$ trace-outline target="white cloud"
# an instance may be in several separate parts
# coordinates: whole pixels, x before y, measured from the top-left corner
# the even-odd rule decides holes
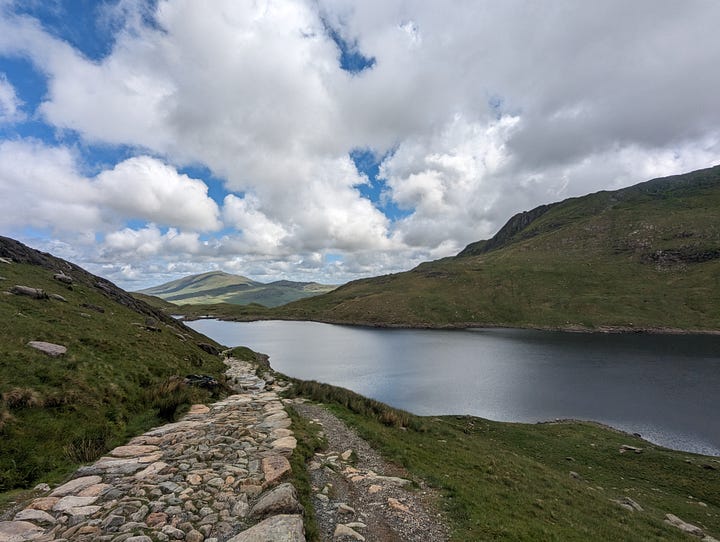
[[[20,229],[25,226],[49,229],[59,233],[90,231],[97,232],[109,231],[130,219],[139,219],[181,229],[200,231],[221,228],[218,206],[207,194],[208,188],[202,181],[178,174],[175,169],[153,158],[142,156],[128,159],[118,164],[111,170],[102,171],[96,178],[87,178],[78,171],[79,156],[70,149],[59,146],[49,146],[37,140],[0,141],[0,226]]]
[[[0,124],[20,122],[25,119],[25,115],[22,109],[23,102],[16,95],[15,89],[9,81],[4,73],[0,73]]]
[[[70,150],[21,146],[17,157],[0,149],[0,190],[14,199],[0,202],[0,223],[14,224],[23,217],[14,202],[31,215],[25,222],[54,229],[93,228],[116,232],[106,237],[113,250],[136,246],[149,257],[145,270],[166,273],[173,263],[168,226],[191,236],[177,249],[211,265],[246,265],[274,276],[311,273],[334,277],[395,271],[423,258],[448,255],[497,230],[512,213],[560,199],[717,163],[720,120],[718,101],[720,44],[715,27],[720,15],[720,3],[701,0],[641,0],[631,3],[611,0],[598,4],[559,0],[550,4],[478,1],[455,4],[369,0],[214,1],[212,7],[189,0],[157,1],[153,26],[146,25],[148,3],[126,0],[106,10],[109,28],[118,28],[110,55],[92,62],[26,17],[0,16],[0,54],[27,55],[48,76],[48,95],[38,112],[56,128],[76,130],[85,141],[128,145],[143,155],[119,164],[92,180],[79,175]],[[386,195],[412,214],[393,223],[355,189],[364,182],[347,156],[352,148],[369,148],[381,156],[391,151],[381,168],[387,180]],[[329,24],[361,53],[376,60],[373,69],[350,75],[339,68],[339,52],[323,25]],[[206,165],[230,190],[220,211],[201,182],[177,174],[176,167],[192,163]],[[121,219],[132,216],[158,225],[123,231]],[[221,218],[227,228],[206,243],[191,232],[218,230]],[[19,166],[26,168],[26,196],[11,193],[20,181]],[[322,260],[330,252],[344,255],[340,263]],[[20,156],[40,162],[21,165]]]
[[[180,174],[172,167],[148,156],[141,156],[125,160],[112,169],[101,172],[93,184],[103,201],[121,217],[141,219],[198,231],[212,231],[220,228],[219,209],[215,203],[208,195],[208,187],[204,182]]]

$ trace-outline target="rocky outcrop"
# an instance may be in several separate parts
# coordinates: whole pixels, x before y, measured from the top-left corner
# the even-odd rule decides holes
[[[48,541],[57,540],[116,542],[174,541],[203,542],[304,541],[302,511],[294,486],[281,482],[290,471],[289,457],[293,450],[290,421],[277,394],[282,385],[269,385],[254,374],[254,367],[245,362],[230,360],[227,374],[242,392],[209,406],[196,404],[182,420],[156,428],[113,450],[92,464],[80,468],[71,480],[29,503],[9,522],[0,522],[0,542]]]

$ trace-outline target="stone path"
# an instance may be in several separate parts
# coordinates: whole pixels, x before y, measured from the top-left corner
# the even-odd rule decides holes
[[[448,540],[448,532],[435,508],[437,497],[419,479],[414,489],[406,471],[387,462],[347,425],[323,407],[299,401],[292,405],[298,413],[313,423],[320,424],[328,447],[323,453],[316,453],[308,467],[314,492],[313,502],[322,541],[412,542],[440,542]]]
[[[281,480],[290,470],[289,457],[296,445],[290,426],[291,422],[277,394],[281,387],[256,377],[251,364],[228,359],[228,375],[239,393],[210,406],[195,405],[181,421],[154,429],[117,448],[91,465],[80,468],[69,482],[32,501],[10,521],[0,522],[0,542],[51,541],[163,542],[168,541],[203,542],[304,542],[302,511],[293,486]]]

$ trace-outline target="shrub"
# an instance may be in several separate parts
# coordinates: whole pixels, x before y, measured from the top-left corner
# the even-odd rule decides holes
[[[73,462],[84,463],[90,462],[95,460],[105,453],[109,446],[109,442],[113,433],[109,427],[103,426],[94,428],[87,429],[72,439],[65,447],[65,452],[68,458]]]
[[[42,396],[35,390],[31,388],[14,388],[2,394],[3,401],[8,409],[16,409],[40,407],[44,406],[44,402]]]
[[[198,401],[201,394],[198,389],[187,386],[179,376],[172,376],[146,392],[148,400],[152,407],[158,410],[158,416],[165,421],[175,421],[182,407],[191,405],[194,402]]]

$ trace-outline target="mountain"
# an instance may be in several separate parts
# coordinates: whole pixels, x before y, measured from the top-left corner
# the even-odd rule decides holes
[[[221,380],[225,368],[217,352],[217,344],[105,280],[71,263],[28,247],[12,239],[0,237],[0,383],[0,492],[17,487],[30,487],[38,481],[56,482],[80,463],[92,460],[132,435],[173,418],[182,405],[207,399],[212,392],[184,385],[183,378],[189,374],[205,374]],[[65,348],[66,353],[52,356],[29,345],[35,341],[49,343]]]
[[[255,303],[270,307],[282,305],[296,300],[328,292],[337,287],[310,282],[277,281],[270,283],[261,283],[242,276],[230,274],[220,271],[213,271],[206,273],[190,276],[140,291],[140,294],[151,295],[179,305],[184,304],[208,304],[225,303],[245,305]]]
[[[653,180],[620,190],[604,191],[544,206],[513,216],[493,238],[470,244],[457,256],[423,264],[407,272],[351,282],[327,294],[280,307],[261,317],[305,319],[375,325],[426,326],[500,326],[575,329],[639,329],[720,330],[720,166],[685,174]]]

